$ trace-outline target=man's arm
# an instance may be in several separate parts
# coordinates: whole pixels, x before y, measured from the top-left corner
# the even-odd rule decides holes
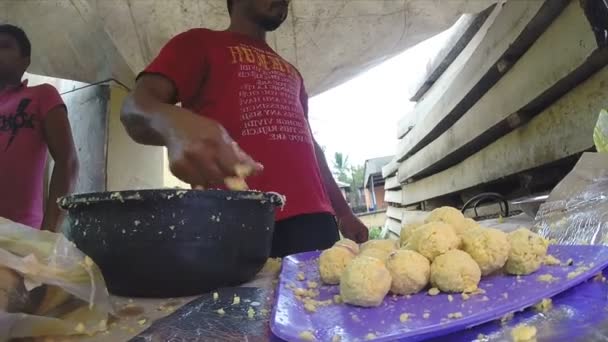
[[[356,242],[361,243],[367,241],[369,232],[367,227],[357,218],[352,211],[337,184],[328,165],[323,151],[320,147],[318,143],[314,140],[315,152],[319,169],[329,198],[336,215],[338,223],[338,227],[344,237],[348,238]]]
[[[58,106],[48,112],[44,121],[44,131],[49,151],[54,163],[49,189],[48,196],[41,229],[52,231],[56,231],[61,223],[63,218],[63,213],[57,205],[57,199],[72,192],[76,182],[79,166],[71,129],[66,110],[64,106]]]

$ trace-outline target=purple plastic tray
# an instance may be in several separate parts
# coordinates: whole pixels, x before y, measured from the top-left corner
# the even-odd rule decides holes
[[[570,266],[544,266],[533,275],[517,277],[505,275],[496,275],[484,278],[479,285],[487,293],[473,295],[466,301],[459,294],[452,294],[452,302],[444,292],[436,296],[428,296],[425,291],[407,298],[389,295],[380,307],[374,308],[359,308],[343,304],[319,307],[315,313],[308,313],[301,302],[297,300],[288,285],[294,284],[298,287],[307,288],[306,281],[317,281],[320,285],[317,260],[320,252],[309,252],[290,256],[284,259],[277,295],[277,299],[271,322],[271,330],[277,336],[288,341],[300,341],[299,335],[304,331],[311,331],[315,336],[317,341],[331,341],[334,336],[339,335],[342,341],[364,341],[370,332],[375,336],[374,341],[392,341],[399,339],[410,341],[417,341],[440,336],[498,319],[509,313],[522,310],[540,301],[544,298],[548,298],[579,284],[592,277],[608,265],[608,247],[600,246],[575,246],[551,245],[548,253],[565,262],[572,257],[574,263]],[[337,286],[321,286],[318,300],[332,299],[334,295],[339,293]],[[571,279],[567,278],[568,274],[576,270],[580,266],[588,266],[588,270]],[[550,274],[560,280],[552,282],[542,282],[537,279],[541,274]],[[399,321],[402,313],[409,313],[409,319],[404,322]],[[447,318],[450,313],[462,313],[462,318]],[[306,274],[306,280],[302,281],[296,280],[299,272]],[[427,320],[423,316],[425,312],[429,313]]]

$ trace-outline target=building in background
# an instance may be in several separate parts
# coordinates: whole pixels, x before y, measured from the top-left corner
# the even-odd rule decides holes
[[[367,211],[373,211],[385,209],[387,206],[384,200],[384,186],[385,182],[382,176],[382,168],[392,160],[393,156],[375,158],[366,160],[364,166],[364,194]]]

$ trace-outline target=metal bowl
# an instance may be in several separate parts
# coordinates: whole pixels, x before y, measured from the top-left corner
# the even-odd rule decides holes
[[[525,197],[517,199],[511,202],[512,205],[518,206],[524,213],[533,218],[535,218],[538,211],[541,205],[548,199],[549,195],[547,193],[542,195],[538,195]]]
[[[60,206],[68,212],[69,229],[64,233],[80,249],[94,260],[102,271],[110,292],[117,295],[147,297],[172,297],[196,295],[223,286],[234,286],[250,280],[262,268],[270,253],[274,225],[275,207],[283,204],[283,198],[277,194],[254,192],[235,192],[216,190],[203,191],[166,189],[96,193],[68,196],[59,201]]]

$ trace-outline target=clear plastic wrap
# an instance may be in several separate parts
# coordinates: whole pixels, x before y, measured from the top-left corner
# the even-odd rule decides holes
[[[541,235],[560,244],[608,244],[608,153],[585,153],[571,172],[552,192],[547,202],[541,206],[535,219],[534,229]]]
[[[113,310],[104,280],[99,269],[90,258],[85,255],[61,234],[37,230],[0,217],[0,272],[3,277],[0,282],[0,340],[6,340],[11,338],[84,334],[92,334],[106,330],[108,316]]]

